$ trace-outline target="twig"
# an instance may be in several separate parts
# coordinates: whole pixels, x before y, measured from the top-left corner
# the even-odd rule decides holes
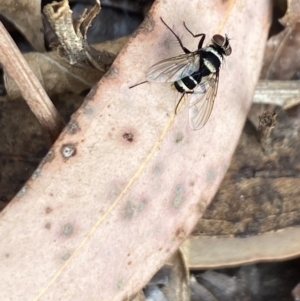
[[[38,120],[43,128],[50,136],[53,142],[57,138],[64,126],[64,123],[60,115],[54,106],[38,80],[30,68],[22,55],[1,22],[0,23],[0,60],[7,72],[14,80],[18,86],[23,97]]]

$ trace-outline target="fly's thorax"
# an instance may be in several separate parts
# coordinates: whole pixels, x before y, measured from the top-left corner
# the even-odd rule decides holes
[[[217,57],[220,63],[220,65],[221,65],[223,58],[223,53],[221,49],[219,48],[221,47],[216,47],[212,45],[213,46],[206,47],[206,54],[207,54],[206,56],[212,57],[211,54],[212,54],[216,57]]]
[[[204,48],[206,50],[202,52],[203,60],[203,67],[201,68],[206,67],[202,70],[204,71],[204,76],[208,75],[210,73],[216,73],[219,69],[221,65],[223,58],[223,56],[219,53],[217,49],[216,49],[212,46]]]

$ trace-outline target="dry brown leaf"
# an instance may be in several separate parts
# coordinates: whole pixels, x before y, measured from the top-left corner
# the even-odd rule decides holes
[[[264,66],[262,71],[261,78],[265,79],[290,80],[300,69],[300,59],[299,61],[300,53],[300,2],[297,0],[288,0],[288,8],[286,14],[280,21],[285,27],[285,29],[277,35],[270,38],[267,43],[266,52],[265,50]]]
[[[90,89],[93,85],[97,83],[104,73],[91,66],[79,67],[69,65],[66,61],[58,57],[55,51],[48,53],[30,53],[23,55],[32,70],[41,83],[47,93],[50,97],[59,94],[71,92],[77,94],[79,94],[85,90]],[[8,96],[11,100],[18,99],[21,97],[21,93],[18,87],[10,76],[4,71],[4,75],[5,85]],[[110,51],[112,53],[117,54],[126,42],[128,38],[122,38],[113,42],[108,42],[97,45],[94,46],[101,51],[102,50]]]
[[[165,296],[167,297],[167,300],[180,301],[190,301],[190,286],[189,271],[186,264],[186,261],[182,252],[179,250],[171,257],[170,261],[172,265],[169,282],[164,289]]]
[[[16,197],[1,213],[0,230],[2,241],[0,248],[4,258],[0,262],[1,275],[0,290],[0,299],[45,300],[125,300],[142,288],[151,276],[179,246],[189,234],[215,193],[224,175],[238,139],[251,103],[262,60],[270,19],[270,1],[202,1],[190,0],[188,6],[181,1],[157,2],[138,32],[122,51],[108,74],[90,94],[35,173]],[[161,17],[180,34],[184,34],[184,44],[190,48],[195,48],[197,43],[184,29],[182,21],[186,21],[192,30],[206,32],[210,37],[219,30],[239,39],[232,40],[233,53],[221,73],[219,91],[211,118],[202,131],[192,132],[189,127],[187,117],[187,103],[175,117],[174,108],[179,95],[172,91],[169,84],[147,84],[134,89],[127,88],[143,78],[149,67],[160,60],[178,54],[171,34],[160,21]]]
[[[239,265],[262,261],[276,261],[295,257],[299,257],[300,251],[299,241],[300,233],[300,205],[299,200],[300,192],[299,181],[300,159],[298,152],[300,125],[299,114],[295,107],[294,111],[282,112],[277,116],[275,127],[269,137],[267,145],[272,152],[269,156],[265,154],[264,144],[258,142],[258,133],[249,122],[246,125],[228,171],[214,199],[205,212],[194,231],[192,236],[186,241],[182,247],[186,255],[188,263],[191,268],[198,269]],[[269,121],[272,129],[274,120],[272,114]]]
[[[20,1],[8,0],[0,0],[0,13],[12,23],[16,26],[16,27],[25,37],[28,41],[36,50],[41,52],[45,51],[44,44],[44,39],[42,19],[41,10],[41,0],[24,0]]]
[[[57,52],[59,56],[67,61],[71,65],[82,66],[80,67],[92,66],[102,72],[106,72],[109,68],[115,58],[114,54],[103,51],[98,51],[88,44],[86,35],[91,23],[95,17],[100,11],[100,4],[99,0],[95,1],[95,5],[90,9],[85,9],[80,17],[73,22],[72,17],[72,10],[70,9],[68,0],[64,0],[59,2],[54,1],[44,7],[43,11],[56,34],[58,38],[59,44],[57,47]]]

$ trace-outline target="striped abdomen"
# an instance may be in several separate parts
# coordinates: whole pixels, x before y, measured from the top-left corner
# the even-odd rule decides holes
[[[218,71],[221,65],[222,61],[222,55],[214,48],[210,46],[210,47],[205,48],[199,52],[201,58],[199,70],[175,82],[174,85],[178,92],[185,93],[192,92],[197,85],[201,83],[202,78],[207,76]]]

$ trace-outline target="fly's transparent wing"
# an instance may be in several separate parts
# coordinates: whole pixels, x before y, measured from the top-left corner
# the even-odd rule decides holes
[[[200,54],[196,52],[192,52],[194,53],[185,54],[175,57],[161,61],[151,67],[148,72],[146,77],[147,81],[152,82],[174,82],[180,79],[190,75],[199,69],[200,65]]]
[[[190,126],[192,130],[199,130],[205,125],[209,118],[213,107],[215,98],[217,94],[218,85],[219,77],[218,73],[215,73],[208,76],[204,79],[201,82],[194,90],[194,93],[191,95],[189,105],[189,120]]]

